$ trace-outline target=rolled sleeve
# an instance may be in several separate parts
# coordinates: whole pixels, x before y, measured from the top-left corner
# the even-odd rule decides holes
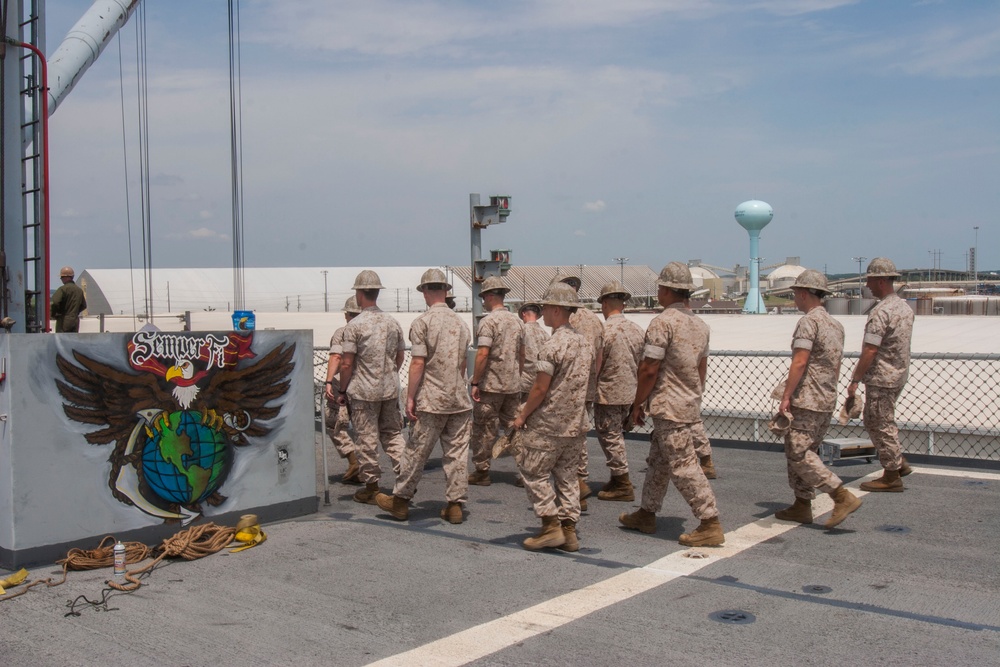
[[[666,349],[659,346],[647,344],[643,349],[643,357],[656,360],[663,360],[666,355]]]
[[[555,368],[553,363],[549,361],[538,359],[535,364],[536,371],[539,373],[543,373],[550,376],[554,376],[554,372]]]
[[[352,341],[345,341],[342,346],[342,354],[356,354],[358,349],[356,343]]]
[[[813,341],[809,339],[797,338],[793,340],[792,345],[792,349],[803,349],[811,351],[813,348]]]
[[[411,348],[411,357],[426,357],[428,353],[427,350],[427,346],[424,344],[413,344]]]
[[[866,332],[863,338],[863,343],[872,345],[876,347],[880,347],[883,339],[882,335],[876,334],[877,333]]]
[[[480,336],[477,341],[477,346],[482,347],[491,348],[493,344],[493,339],[490,337]]]

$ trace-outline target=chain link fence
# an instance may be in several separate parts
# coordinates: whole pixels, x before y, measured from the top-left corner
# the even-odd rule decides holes
[[[910,375],[897,403],[896,418],[903,452],[1000,461],[1000,354],[914,354],[911,358]],[[714,351],[709,360],[707,381],[702,406],[702,415],[709,438],[736,441],[781,443],[766,426],[778,405],[771,397],[772,388],[786,377],[791,360],[791,352]],[[314,373],[317,416],[319,412],[327,367],[327,350],[315,350],[314,355]],[[867,438],[861,419],[856,419],[843,426],[834,420],[826,438]],[[844,360],[839,389],[838,410],[846,394],[846,387],[859,357],[858,353],[847,353]],[[399,375],[401,386],[405,387],[410,356],[408,351]],[[636,429],[633,433],[650,433],[651,425],[647,419],[647,426]]]

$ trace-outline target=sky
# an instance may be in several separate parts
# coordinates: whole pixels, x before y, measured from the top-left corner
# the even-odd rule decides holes
[[[900,268],[934,267],[965,270],[970,247],[977,246],[980,270],[1000,268],[997,221],[1000,199],[1000,8],[995,2],[913,0],[512,0],[504,2],[441,0],[244,0],[240,1],[244,257],[247,266],[420,266],[468,264],[470,257],[469,194],[509,194],[512,211],[506,223],[482,230],[482,249],[511,248],[513,263],[524,265],[613,265],[619,257],[657,270],[669,261],[698,259],[724,269],[749,262],[749,241],[732,214],[741,201],[759,198],[772,206],[775,215],[759,240],[763,267],[800,256],[802,265],[834,273],[857,272],[857,257],[890,256]],[[233,260],[227,3],[222,0],[144,0],[153,267],[229,267]],[[142,267],[136,48],[137,12],[55,112],[51,121],[52,267],[125,268]],[[47,53],[51,54],[90,4],[89,0],[47,0]]]

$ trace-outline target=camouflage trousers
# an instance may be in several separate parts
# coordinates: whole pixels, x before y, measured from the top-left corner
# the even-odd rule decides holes
[[[785,451],[789,484],[796,498],[810,500],[816,497],[814,489],[818,488],[821,492],[830,493],[842,484],[841,479],[825,466],[818,454],[818,449],[830,426],[831,414],[791,407],[792,419],[792,426],[785,438]]]
[[[397,477],[393,492],[394,496],[411,499],[415,494],[427,460],[439,439],[441,443],[442,459],[446,480],[446,499],[450,502],[465,502],[467,498],[468,481],[467,462],[472,421],[471,410],[459,413],[443,414],[419,412],[409,440],[403,454],[400,473]]]
[[[902,449],[899,441],[898,430],[895,420],[895,405],[902,388],[891,389],[867,385],[863,413],[863,422],[871,440],[877,451],[880,463],[885,470],[899,470],[902,465]]]
[[[690,507],[695,517],[701,520],[715,518],[719,514],[714,493],[702,470],[694,449],[692,435],[694,424],[687,424],[654,418],[654,426],[647,463],[648,467],[642,490],[641,506],[644,510],[655,513],[659,511],[671,480]]]
[[[696,456],[700,459],[712,454],[711,444],[704,427],[704,423],[702,421],[692,425],[692,438]]]
[[[391,460],[393,471],[397,476],[400,471],[400,464],[405,444],[401,431],[402,427],[402,418],[397,399],[372,402],[351,399],[352,417],[356,435],[356,451],[359,464],[359,478],[362,483],[379,483],[381,476],[381,470],[378,459],[378,449],[379,443]]]
[[[530,430],[525,430],[521,432],[521,441],[514,454],[515,460],[521,472],[528,498],[532,502],[536,517],[557,517],[561,520],[579,521],[580,514],[580,502],[577,472],[579,460],[580,437],[576,436],[570,437],[558,437],[539,434]]]
[[[499,428],[507,429],[516,417],[519,406],[520,393],[506,394],[487,392],[480,392],[480,401],[473,403],[473,420],[470,447],[472,451],[472,461],[476,471],[489,470],[492,458],[492,447],[499,434]]]
[[[623,429],[623,420],[629,417],[631,412],[631,405],[616,405],[594,404],[594,422],[598,440],[606,457],[606,462],[611,474],[615,476],[625,475],[629,473]]]
[[[350,422],[349,412],[347,406],[341,406],[334,403],[326,403],[326,420],[327,434],[341,458],[345,458],[355,451],[355,443],[348,430]]]
[[[583,433],[578,437],[580,449],[580,459],[578,467],[578,477],[582,480],[586,480],[589,476],[589,457],[586,444],[586,434],[589,427],[593,420],[594,410],[594,402],[587,401],[585,409],[587,414],[585,419],[586,427]]]

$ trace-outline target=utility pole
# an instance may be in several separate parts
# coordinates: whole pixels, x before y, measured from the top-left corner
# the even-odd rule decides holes
[[[327,283],[328,270],[321,270],[324,280],[324,312],[329,312],[328,303],[328,281]]]
[[[867,260],[867,257],[861,256],[857,256],[852,258],[853,260],[858,262],[859,270],[858,281],[859,279],[859,302],[863,295],[863,284],[862,263]]]
[[[629,257],[617,257],[612,260],[620,264],[620,281],[624,286],[624,265],[629,261]]]
[[[975,294],[978,294],[978,237],[979,225],[974,226],[975,236],[975,241],[973,249],[972,260],[971,262],[974,275],[974,284]]]

